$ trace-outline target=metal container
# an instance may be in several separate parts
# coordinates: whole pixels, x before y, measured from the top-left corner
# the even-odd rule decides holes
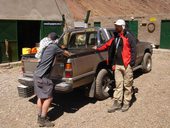
[[[17,86],[19,97],[21,97],[26,98],[31,96],[34,95],[34,87],[32,86],[19,85]]]

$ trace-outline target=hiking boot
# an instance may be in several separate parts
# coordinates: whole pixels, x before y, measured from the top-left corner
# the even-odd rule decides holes
[[[130,106],[128,105],[130,104],[123,104],[122,108],[122,112],[124,112],[128,110]]]
[[[41,115],[38,115],[37,122],[39,125],[41,121]]]
[[[39,127],[54,127],[54,123],[50,122],[48,118],[46,117],[40,117]]]
[[[38,115],[37,122],[39,125],[41,122],[41,115]],[[49,117],[45,117],[48,119],[49,121]]]
[[[121,108],[121,103],[118,103],[118,101],[114,101],[113,105],[109,110],[108,108],[108,113],[111,113],[117,111],[115,110],[120,110]]]

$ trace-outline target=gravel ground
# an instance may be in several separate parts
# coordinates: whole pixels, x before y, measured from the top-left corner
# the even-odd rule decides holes
[[[53,104],[48,114],[53,118],[51,119],[55,124],[55,128],[114,128],[112,127],[119,128],[170,128],[170,58],[170,52],[156,52],[153,56],[153,68],[151,72],[146,74],[135,73],[136,77],[134,81],[134,86],[138,89],[138,93],[135,94],[132,106],[128,111],[123,113],[120,111],[114,113],[108,114],[107,110],[112,104],[112,99],[108,98],[107,100],[101,101],[97,101],[93,99],[86,98],[83,93],[79,89],[69,94],[57,94]],[[0,70],[0,128],[34,128],[38,127],[36,123],[36,105],[35,103],[36,99],[34,96],[30,98],[22,98],[18,97],[17,86],[18,84],[17,79],[20,74],[20,67],[15,67],[11,69],[6,69],[1,67]]]

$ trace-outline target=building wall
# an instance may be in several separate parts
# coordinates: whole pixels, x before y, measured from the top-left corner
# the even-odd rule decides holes
[[[93,24],[93,22],[99,21],[101,22],[101,26],[104,27],[114,27],[114,22],[118,19],[120,18],[126,20],[137,20],[138,22],[138,38],[139,40],[149,42],[157,46],[161,45],[160,44],[161,28],[161,21],[164,20],[170,19],[170,15],[150,15],[148,16],[136,16],[132,17],[128,16],[123,16],[107,17],[94,17],[90,19],[91,24]],[[148,29],[148,24],[150,23],[154,23],[155,25],[155,30],[153,32],[149,32]],[[150,21],[152,20],[154,19],[154,21]]]
[[[63,21],[47,21],[29,20],[0,20],[0,63],[6,62],[10,62],[17,61],[21,58],[22,52],[22,48],[31,48],[35,47],[38,42],[39,44],[40,39],[44,38],[46,36],[51,32],[55,32],[60,36],[63,32]]]
[[[137,20],[139,21],[138,28],[138,36],[139,40],[146,41],[152,43],[157,46],[161,45],[160,44],[161,32],[161,21],[164,20],[170,19],[170,15],[153,15],[149,16],[146,16],[140,19]],[[150,23],[154,23],[155,25],[155,31],[151,33],[151,32],[148,31],[148,24]],[[155,18],[155,21],[149,21],[151,20],[153,19],[151,18]],[[146,26],[143,26],[143,24],[145,24],[146,22]]]
[[[65,20],[68,26],[70,26],[73,22],[72,15],[69,10],[65,2],[65,0],[0,0],[0,22],[6,23],[7,21],[12,22],[16,22],[16,27],[15,32],[11,31],[5,31],[7,27],[3,30],[1,26],[0,29],[0,63],[2,62],[13,61],[17,61],[21,54],[22,47],[28,47],[33,46],[38,42],[32,41],[34,40],[29,41],[24,38],[26,38],[32,34],[26,34],[25,31],[35,31],[40,31],[40,38],[42,38],[51,30],[53,30],[57,28],[55,26],[48,27],[45,24],[43,28],[41,24],[40,30],[37,30],[37,28],[30,28],[24,27],[23,32],[24,34],[22,35],[25,40],[20,39],[17,37],[21,37],[18,31],[18,22],[16,21],[23,21],[26,23],[30,24],[30,22],[41,22],[43,25],[43,21],[53,21],[53,22],[57,21],[62,22],[63,20],[62,14],[66,15],[65,16]],[[8,47],[10,48],[9,53],[10,51],[10,60],[6,55],[6,51],[4,38],[8,39],[9,43]],[[15,48],[13,44],[14,41],[8,38],[9,34],[10,36],[15,35],[17,35],[15,41]],[[60,36],[63,29],[63,25],[60,25],[58,29],[56,31]],[[2,34],[8,36],[2,37]],[[29,39],[31,38],[30,36]]]
[[[160,43],[160,18],[153,16],[156,20],[152,22],[151,20],[150,22],[150,18],[153,18],[151,17],[147,16],[149,17],[144,17],[144,18],[137,20],[139,21],[138,24],[139,22],[138,27],[138,38],[139,40],[149,42],[155,45],[159,45]],[[153,32],[149,32],[149,24],[152,23],[155,25],[155,30]]]

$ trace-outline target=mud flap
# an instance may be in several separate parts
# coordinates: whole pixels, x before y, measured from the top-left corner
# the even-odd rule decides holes
[[[96,85],[95,87],[96,83],[96,78],[94,78],[93,82],[90,89],[89,96],[91,98],[93,98],[95,95],[95,89]]]

